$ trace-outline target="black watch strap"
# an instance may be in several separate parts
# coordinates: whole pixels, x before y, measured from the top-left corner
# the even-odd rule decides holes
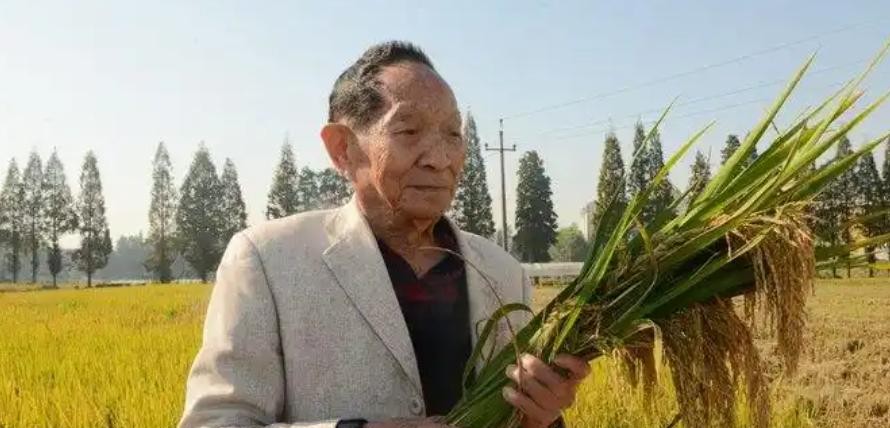
[[[367,420],[363,419],[350,419],[346,420],[341,420],[336,424],[336,428],[363,428],[367,425]]]

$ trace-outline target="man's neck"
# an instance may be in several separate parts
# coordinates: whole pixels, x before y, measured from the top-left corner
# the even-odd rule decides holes
[[[439,246],[434,234],[435,226],[439,219],[423,219],[409,218],[386,204],[362,203],[358,200],[358,207],[366,219],[373,234],[387,246],[407,261],[418,274],[423,273],[444,257],[444,253],[423,249]]]

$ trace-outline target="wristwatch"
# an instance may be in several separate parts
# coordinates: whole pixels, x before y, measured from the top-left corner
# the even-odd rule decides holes
[[[350,419],[346,420],[341,420],[336,424],[336,428],[363,428],[367,425],[367,420],[363,419]]]

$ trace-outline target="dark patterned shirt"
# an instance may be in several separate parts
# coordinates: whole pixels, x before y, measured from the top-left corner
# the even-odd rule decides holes
[[[417,277],[410,264],[379,239],[379,246],[411,337],[420,375],[427,415],[443,415],[448,413],[460,398],[464,367],[471,354],[472,346],[465,270],[463,261],[453,254],[449,254],[421,277]],[[434,234],[439,246],[460,252],[455,237],[449,225],[444,219],[434,227]]]

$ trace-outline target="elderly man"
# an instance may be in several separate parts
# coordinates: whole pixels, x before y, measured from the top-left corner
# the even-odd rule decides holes
[[[203,343],[188,377],[186,404],[180,427],[370,427],[443,427],[440,416],[447,413],[460,398],[463,369],[477,340],[472,326],[491,315],[501,302],[529,302],[531,290],[520,265],[491,241],[462,231],[442,216],[452,202],[466,154],[455,95],[424,54],[410,43],[390,42],[371,47],[337,79],[330,97],[329,123],[320,132],[331,161],[356,190],[352,201],[339,209],[304,213],[258,225],[236,235],[229,244],[218,271],[205,322]],[[565,369],[565,377],[531,355],[522,356],[522,370],[512,366],[506,374],[523,387],[505,388],[503,397],[521,412],[524,428],[546,427],[558,422],[562,410],[573,402],[577,384],[590,372],[585,361],[564,354],[554,362]],[[501,325],[493,346],[505,346],[510,334]]]

